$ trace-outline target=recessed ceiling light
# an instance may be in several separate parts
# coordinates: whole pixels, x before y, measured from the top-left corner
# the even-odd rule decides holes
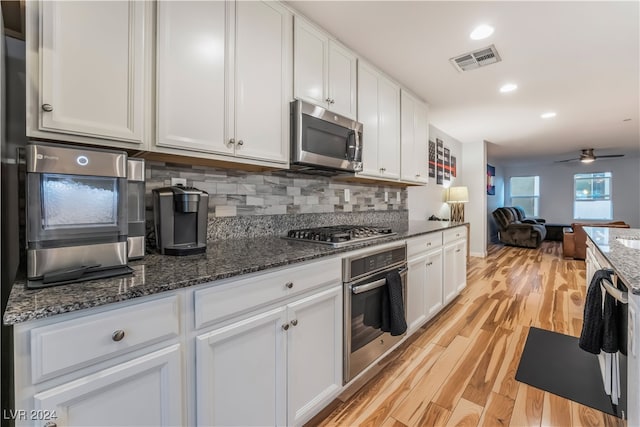
[[[540,117],[544,119],[552,118],[556,116],[556,113],[554,112],[546,112],[542,114],[541,115]]]
[[[500,92],[503,93],[511,92],[516,90],[518,88],[517,84],[511,83],[506,83],[508,84],[504,84],[500,89]]]
[[[479,40],[484,39],[490,36],[494,32],[494,28],[491,26],[483,24],[476,27],[470,34],[470,38],[474,40]]]

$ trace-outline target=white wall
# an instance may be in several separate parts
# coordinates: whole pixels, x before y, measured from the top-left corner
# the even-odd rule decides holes
[[[444,142],[444,146],[450,149],[452,155],[456,157],[457,165],[457,177],[452,177],[449,182],[445,181],[445,185],[437,185],[435,177],[429,179],[428,185],[422,186],[408,187],[408,207],[410,220],[425,220],[432,215],[442,218],[450,218],[450,212],[449,207],[445,202],[445,190],[450,186],[462,185],[462,170],[463,172],[462,159],[463,155],[462,144],[457,140],[435,127],[430,125],[429,128],[429,140],[434,141],[438,138]]]
[[[493,220],[492,213],[496,208],[505,206],[504,201],[505,194],[504,177],[504,167],[495,161],[488,155],[487,163],[495,167],[495,175],[494,179],[495,191],[495,195],[487,195],[487,242],[497,243],[499,242],[497,234],[498,230],[495,221]]]
[[[584,164],[576,162],[556,164],[522,165],[505,166],[505,205],[510,205],[509,190],[509,178],[513,176],[540,176],[540,184],[539,217],[546,219],[548,223],[569,224],[573,222],[573,178],[575,173],[612,172],[613,220],[624,220],[634,228],[640,227],[640,158],[634,157],[608,160],[604,159],[597,160],[591,164]]]
[[[487,207],[486,184],[486,145],[484,140],[477,142],[471,142],[463,144],[463,160],[461,164],[464,171],[464,175],[463,184],[468,187],[470,201],[465,205],[465,221],[470,223],[470,256],[485,257],[487,253]]]

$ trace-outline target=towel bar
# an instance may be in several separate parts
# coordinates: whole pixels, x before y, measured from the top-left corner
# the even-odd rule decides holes
[[[606,292],[613,296],[616,300],[623,304],[628,304],[628,292],[620,291],[622,290],[617,289],[617,277],[613,275],[614,279],[614,283],[613,283],[607,279],[602,279],[601,283],[604,288]],[[616,283],[616,285],[613,284]]]

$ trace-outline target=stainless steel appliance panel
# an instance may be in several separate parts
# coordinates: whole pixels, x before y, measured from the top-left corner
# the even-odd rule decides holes
[[[27,162],[27,173],[52,173],[78,175],[86,175],[127,178],[127,154],[123,152],[118,152],[80,148],[71,148],[38,144],[32,144],[27,146],[26,158]]]
[[[389,333],[381,330],[383,292],[387,292],[387,274],[394,271],[399,272],[401,279],[405,316],[406,318],[407,291],[406,278],[407,273],[406,252],[406,244],[374,250],[362,254],[343,259],[344,302],[344,357],[343,384],[348,383],[378,358],[398,343],[404,335],[393,336]]]
[[[127,264],[127,241],[111,243],[90,245],[80,245],[56,248],[52,249],[33,249],[28,251],[27,256],[27,278],[40,278],[45,274],[54,271],[81,266],[90,266],[94,265],[107,266],[123,266]]]
[[[291,163],[294,169],[299,167],[306,168],[331,169],[344,172],[357,172],[362,170],[362,124],[358,122],[331,112],[323,108],[297,100],[291,103],[291,136],[292,140],[291,149]]]

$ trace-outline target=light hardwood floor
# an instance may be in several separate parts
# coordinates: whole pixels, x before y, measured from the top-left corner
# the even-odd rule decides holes
[[[314,419],[311,424],[327,426],[579,426],[623,426],[627,424],[617,418],[516,381],[515,375],[530,325],[578,337],[582,326],[582,313],[585,295],[585,261],[563,260],[560,242],[544,242],[540,249],[527,249],[499,246],[491,246],[487,259],[470,258],[467,287],[453,303],[385,359],[386,367],[357,392],[347,399],[334,402],[333,411],[323,419]]]

